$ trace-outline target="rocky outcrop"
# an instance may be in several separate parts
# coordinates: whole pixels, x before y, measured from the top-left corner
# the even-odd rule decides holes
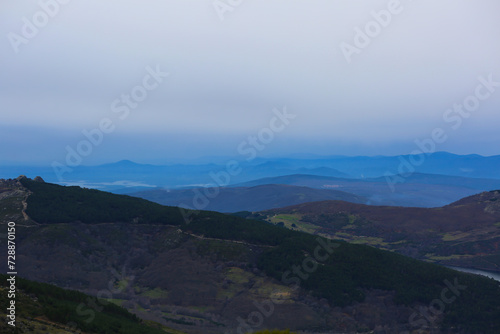
[[[30,193],[31,192],[22,185],[21,180],[26,179],[26,176],[22,175],[15,179],[0,179],[0,199],[3,204],[0,208],[0,221],[13,221],[17,222],[22,221],[31,221],[30,217],[26,214],[27,204],[26,200]]]
[[[38,176],[36,176],[33,180],[33,181],[38,182],[40,182],[45,183],[45,182],[42,177]]]

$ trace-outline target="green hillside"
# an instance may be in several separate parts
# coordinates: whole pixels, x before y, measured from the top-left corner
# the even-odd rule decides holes
[[[53,184],[33,181],[23,177],[20,182],[32,192],[27,201],[28,205],[27,214],[38,223],[58,223],[78,221],[85,223],[132,222],[142,224],[153,223],[161,223],[173,225],[180,225],[183,219],[180,211],[176,208],[168,207],[144,200],[124,195],[116,195],[92,189],[84,189],[75,186],[65,187]]]
[[[337,241],[333,242],[327,239],[262,222],[249,220],[213,212],[187,212],[191,219],[185,222],[179,209],[161,206],[144,200],[75,187],[64,187],[23,179],[21,183],[33,193],[29,196],[27,213],[33,220],[43,224],[63,224],[78,221],[90,225],[115,222],[126,224],[178,226],[186,236],[225,240],[233,244],[237,242],[246,248],[243,253],[253,254],[244,257],[248,267],[255,266],[269,277],[288,285],[293,289],[300,288],[318,298],[325,298],[332,305],[343,307],[365,300],[366,292],[376,289],[395,292],[394,301],[401,305],[429,304],[440,297],[446,282],[457,282],[466,287],[452,304],[446,306],[442,323],[445,328],[460,328],[466,332],[500,333],[500,289],[497,281],[473,275],[461,273],[436,265],[422,262],[394,253],[366,246]],[[227,249],[216,243],[204,244],[203,253],[222,259]],[[253,245],[261,245],[260,251],[251,251]],[[290,269],[302,265],[302,273]],[[318,260],[318,245],[321,246],[321,260]]]
[[[16,328],[12,328],[4,321],[0,322],[0,333],[25,333],[29,332],[42,333],[73,333],[79,330],[85,333],[114,334],[164,334],[169,333],[158,325],[154,326],[148,325],[125,309],[108,302],[94,298],[76,291],[63,289],[53,285],[36,282],[16,277]],[[7,294],[7,275],[0,274],[0,305],[8,305],[9,301]],[[6,313],[2,306],[1,316],[6,319]]]

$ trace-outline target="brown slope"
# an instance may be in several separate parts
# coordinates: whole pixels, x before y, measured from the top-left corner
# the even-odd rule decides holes
[[[406,328],[410,315],[423,303],[410,306],[399,305],[394,302],[395,295],[394,291],[366,290],[366,301],[343,307],[331,307],[326,300],[315,297],[306,289],[294,290],[257,269],[259,257],[270,245],[258,246],[237,241],[215,239],[184,232],[177,226],[153,223],[149,224],[114,222],[103,222],[88,224],[77,222],[60,223],[28,224],[22,220],[22,196],[0,198],[1,207],[5,207],[9,213],[0,217],[0,228],[6,231],[7,217],[16,217],[16,248],[18,264],[17,270],[24,277],[86,292],[91,295],[108,298],[146,320],[151,320],[191,334],[214,334],[237,329],[239,317],[245,318],[257,311],[255,302],[264,303],[271,297],[277,301],[272,315],[265,319],[263,327],[274,328],[283,327],[308,329],[329,328],[338,332],[354,332],[359,328],[382,328],[398,332]],[[5,241],[0,239],[0,245],[6,247]],[[8,191],[14,191],[13,187],[5,186]],[[101,305],[94,306],[98,312]],[[16,199],[11,206],[11,198]],[[84,310],[90,309],[90,303]]]
[[[364,205],[339,201],[325,201],[303,204],[262,212],[266,219],[275,223],[281,221],[287,226],[310,231],[358,243],[364,243],[398,252],[414,257],[444,264],[496,271],[500,271],[500,191],[491,191],[468,197],[441,208],[417,208]]]

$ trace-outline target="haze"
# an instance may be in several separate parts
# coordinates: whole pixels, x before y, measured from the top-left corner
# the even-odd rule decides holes
[[[210,155],[238,155],[238,146],[249,137],[269,127],[275,111],[285,109],[296,117],[271,139],[259,153],[264,156],[300,153],[362,155],[386,155],[409,154],[416,148],[414,141],[429,138],[435,128],[442,128],[447,137],[436,149],[456,154],[500,155],[500,113],[500,87],[495,87],[467,117],[461,117],[460,124],[443,120],[446,110],[474,95],[481,78],[500,83],[499,1],[401,1],[387,25],[364,47],[347,59],[340,45],[355,45],[356,27],[362,29],[375,18],[372,13],[388,9],[390,1],[322,1],[260,0],[244,1],[221,14],[211,1],[86,0],[63,3],[34,36],[16,44],[11,36],[21,36],[25,17],[30,21],[42,9],[37,1],[5,2],[0,3],[0,105],[0,153],[3,164],[48,164],[65,159],[67,146],[74,147],[85,138],[81,131],[98,128],[103,119],[112,120],[114,127],[84,160],[83,164],[95,164],[127,159],[147,163],[161,163]],[[114,101],[143,83],[149,69],[170,73],[122,118],[111,108]]]

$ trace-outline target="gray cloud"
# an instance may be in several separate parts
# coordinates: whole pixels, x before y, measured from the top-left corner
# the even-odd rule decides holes
[[[473,2],[464,0],[416,1],[401,0],[402,11],[348,64],[340,48],[342,42],[353,43],[356,27],[363,28],[372,18],[371,12],[386,9],[389,1],[359,2],[319,0],[244,1],[220,21],[211,1],[187,1],[91,0],[82,2],[70,1],[26,44],[20,45],[18,54],[14,53],[7,36],[11,31],[20,35],[24,17],[30,19],[41,9],[37,1],[8,2],[0,4],[0,74],[0,120],[3,127],[13,129],[23,138],[15,147],[29,152],[28,142],[40,143],[41,154],[32,157],[38,161],[50,161],[64,154],[64,147],[79,137],[82,130],[96,126],[102,118],[114,116],[110,109],[111,102],[141,82],[146,66],[159,66],[172,75],[156,90],[109,136],[122,139],[110,139],[97,150],[91,160],[110,159],[120,156],[101,152],[124,152],[147,160],[147,155],[135,143],[161,138],[184,143],[182,152],[173,145],[159,145],[158,149],[173,155],[190,157],[204,155],[212,143],[211,154],[232,154],[239,141],[259,130],[270,120],[272,108],[285,105],[297,115],[297,120],[269,148],[269,152],[295,152],[377,154],[409,153],[414,139],[425,137],[434,127],[443,126],[442,116],[445,110],[474,91],[479,75],[493,74],[500,82],[500,46],[498,39],[500,24],[495,14],[500,8],[496,0]],[[468,137],[454,136],[442,147],[461,154],[464,149],[485,154],[498,154],[500,138],[494,125],[499,122],[500,91],[481,105],[480,109],[458,130]],[[0,153],[9,161],[24,160],[9,146],[2,146]]]

